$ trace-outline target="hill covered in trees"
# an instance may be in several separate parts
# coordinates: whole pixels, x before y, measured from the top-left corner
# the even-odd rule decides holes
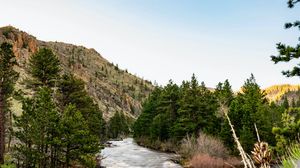
[[[29,94],[31,94],[31,90],[25,87],[24,83],[24,79],[28,77],[29,75],[26,70],[28,66],[28,60],[31,55],[35,53],[41,48],[50,48],[58,58],[61,64],[62,73],[71,73],[76,77],[80,79],[84,82],[84,86],[88,93],[97,104],[103,113],[106,120],[114,115],[114,113],[118,111],[123,112],[128,116],[135,119],[140,113],[141,109],[141,103],[153,89],[151,82],[143,79],[131,74],[126,70],[120,69],[117,64],[113,64],[104,58],[97,51],[80,46],[58,42],[47,42],[36,39],[35,37],[17,29],[11,26],[9,26],[0,28],[0,43],[7,42],[11,43],[13,46],[13,51],[16,56],[18,67],[14,68],[21,75],[17,83],[16,87]],[[20,111],[20,104],[14,101],[14,111]]]

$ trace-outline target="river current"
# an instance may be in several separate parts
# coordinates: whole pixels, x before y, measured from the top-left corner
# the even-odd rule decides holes
[[[172,154],[164,153],[145,148],[140,146],[136,144],[132,138],[127,138],[120,141],[109,141],[111,144],[111,146],[106,148],[101,151],[101,154],[104,158],[101,163],[101,165],[107,168],[181,168],[183,167],[169,160],[176,155]]]

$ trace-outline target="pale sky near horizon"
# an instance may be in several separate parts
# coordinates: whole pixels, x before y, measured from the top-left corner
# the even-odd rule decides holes
[[[276,43],[281,42],[293,45],[297,44],[299,31],[295,29],[287,30],[283,28],[284,22],[300,20],[300,5],[292,9],[287,9],[286,0],[253,0],[249,1],[235,0],[219,0],[213,1],[207,0],[82,0],[0,0],[0,26],[12,25],[35,36],[40,40],[49,41],[60,41],[96,49],[103,57],[116,64],[123,69],[127,69],[132,73],[149,80],[154,81],[161,85],[165,84],[171,79],[179,84],[184,80],[189,80],[192,74],[195,73],[199,81],[204,81],[208,87],[214,87],[219,82],[228,79],[236,91],[253,72],[259,85],[263,88],[275,84],[281,84],[285,83],[296,84],[300,83],[299,77],[287,78],[282,75],[280,71],[288,69],[297,64],[297,60],[289,64],[282,63],[275,65],[270,60],[270,55],[277,55]]]

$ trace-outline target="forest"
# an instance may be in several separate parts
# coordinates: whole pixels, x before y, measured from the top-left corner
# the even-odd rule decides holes
[[[298,143],[300,116],[300,107],[295,103],[290,103],[286,100],[281,104],[270,102],[265,98],[265,94],[256,82],[252,74],[245,82],[240,92],[234,93],[228,80],[218,84],[213,92],[208,90],[204,83],[199,84],[194,75],[190,81],[185,81],[179,86],[170,81],[165,87],[157,87],[152,93],[144,104],[142,113],[133,126],[134,136],[138,143],[152,148],[166,151],[179,152],[188,148],[183,143],[190,138],[211,137],[212,139],[222,143],[227,152],[227,156],[225,153],[220,157],[225,158],[231,156],[238,156],[239,152],[232,136],[231,129],[227,119],[224,113],[220,108],[224,105],[228,107],[228,115],[239,139],[242,146],[247,153],[253,152],[254,144],[258,141],[256,127],[261,141],[266,142],[272,147],[273,156],[283,155],[286,149],[289,145]],[[189,159],[193,153],[185,153],[182,154]],[[212,156],[218,155],[219,151],[215,151]],[[209,144],[202,144],[204,147],[209,148]]]
[[[45,48],[41,49],[30,57],[29,64],[27,71],[31,75],[22,81],[33,91],[30,93],[26,93],[21,90],[14,90],[14,84],[18,78],[18,74],[13,68],[16,63],[12,49],[12,45],[8,43],[2,43],[0,47],[1,62],[0,67],[1,85],[0,89],[1,119],[1,151],[0,158],[2,163],[7,163],[12,162],[18,167],[69,167],[72,165],[80,165],[84,167],[96,167],[95,155],[99,153],[103,143],[108,138],[115,138],[122,134],[128,134],[129,128],[126,117],[117,112],[108,124],[103,120],[102,113],[86,91],[84,82],[71,74],[61,74],[60,62],[52,50]],[[11,104],[9,99],[13,97],[22,103],[22,115],[17,115],[10,110]],[[107,133],[107,126],[111,132]]]

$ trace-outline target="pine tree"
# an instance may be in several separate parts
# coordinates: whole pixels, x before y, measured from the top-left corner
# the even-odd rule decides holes
[[[145,136],[149,137],[150,135],[150,129],[153,119],[157,114],[158,113],[157,110],[159,106],[160,101],[160,97],[162,90],[162,88],[158,87],[157,86],[149,96],[147,100],[143,103],[143,107],[142,112],[138,118],[135,122],[133,126],[134,137],[140,137]]]
[[[215,115],[217,110],[217,102],[213,94],[208,90],[203,82],[199,85],[194,74],[190,82],[185,82],[182,84],[181,99],[179,100],[179,104],[178,115],[177,120],[172,129],[174,137],[178,139],[182,138],[188,134],[198,134],[199,130],[209,134],[215,134],[219,128],[219,123]]]
[[[218,84],[214,93],[217,100],[220,105],[224,105],[228,107],[229,107],[231,103],[234,99],[234,94],[232,90],[231,86],[228,80],[225,80],[224,83],[218,83]],[[225,114],[223,114],[219,112],[218,116],[220,121],[220,130],[219,137],[228,148],[229,149],[233,150],[235,144],[233,138],[232,139],[231,129],[229,125],[228,121],[225,117]]]
[[[81,80],[74,77],[74,76],[70,74],[68,74],[63,75],[61,80],[60,80],[58,88],[60,95],[59,97],[60,107],[62,109],[66,108],[69,104],[72,104],[76,106],[76,107],[82,114],[86,120],[89,126],[91,133],[97,136],[102,140],[104,139],[105,133],[105,122],[103,118],[102,117],[102,113],[99,108],[94,102],[92,98],[89,96],[84,87],[84,82]]]
[[[23,98],[23,112],[21,116],[15,116],[15,126],[16,128],[15,135],[18,141],[15,147],[16,151],[15,156],[20,164],[19,167],[70,167],[71,161],[83,162],[82,159],[89,155],[93,155],[99,151],[99,140],[97,136],[91,133],[87,122],[79,110],[73,105],[68,105],[63,112],[59,112],[52,98],[51,89],[43,87],[45,88],[39,88],[37,93],[31,98]]]
[[[153,120],[153,124],[154,124],[151,129],[152,135],[152,137],[157,139],[158,138],[162,140],[165,140],[171,137],[172,127],[175,123],[178,116],[179,102],[179,98],[180,94],[179,87],[170,80],[169,82],[164,88],[161,93],[159,106],[157,109],[160,114],[156,116]],[[160,128],[161,129],[157,129],[156,126]],[[160,136],[153,136],[154,134]]]
[[[278,152],[280,154],[284,154],[285,150],[286,152],[286,147],[291,145],[293,144],[297,144],[299,139],[300,125],[300,109],[298,108],[290,108],[286,110],[285,111],[282,115],[281,120],[281,124],[274,127],[273,127],[272,131],[275,135],[276,141],[276,152]]]
[[[256,133],[254,128],[254,124],[256,124],[259,132],[261,136],[261,140],[266,141],[270,140],[270,139],[274,138],[270,133],[272,128],[272,124],[269,119],[272,117],[272,112],[269,107],[267,101],[265,97],[265,93],[260,90],[260,88],[256,82],[254,77],[252,74],[249,79],[247,79],[242,88],[242,93],[239,93],[230,106],[229,114],[230,120],[231,118],[233,124],[237,130],[236,131],[239,137],[240,137],[240,141],[245,150],[248,152],[253,148],[253,145],[256,141]]]
[[[84,118],[80,111],[78,111],[74,105],[68,105],[62,115],[59,127],[61,132],[61,146],[62,152],[64,156],[63,158],[65,165],[65,167],[70,167],[70,162],[75,160],[80,161],[82,157],[82,155],[91,154],[95,154],[100,151],[98,138],[94,135],[90,134],[89,129],[87,122]]]
[[[297,46],[293,47],[289,45],[281,44],[283,43],[278,43],[277,45],[277,49],[279,54],[276,56],[271,56],[272,61],[276,64],[280,62],[288,62],[294,59],[298,59],[300,56],[300,44],[297,44]],[[294,65],[293,69],[285,71],[282,71],[283,75],[287,76],[288,77],[296,76],[300,76],[300,69],[299,65],[295,66]],[[285,28],[288,29],[294,27],[300,29],[300,21],[296,21],[293,23],[287,23],[285,24]],[[288,0],[288,6],[289,8],[293,8],[294,7],[296,3],[300,2],[299,0]]]
[[[18,75],[13,69],[13,66],[17,64],[16,63],[15,57],[12,50],[12,45],[7,43],[2,43],[0,46],[0,163],[1,165],[4,161],[5,143],[5,113],[9,110],[9,106],[8,99],[11,95],[13,93],[14,87],[14,83],[16,82]]]
[[[172,129],[173,131],[173,136],[177,139],[181,139],[188,134],[195,134],[196,132],[197,126],[197,122],[195,122],[198,118],[196,114],[198,103],[199,103],[197,99],[198,97],[199,86],[198,82],[193,74],[192,78],[190,82],[184,82],[181,87],[181,97],[179,101],[178,117]]]
[[[53,87],[54,86],[56,81],[58,80],[60,71],[61,71],[60,67],[60,63],[57,57],[52,51],[51,49],[43,48],[42,48],[38,50],[38,52],[32,55],[29,60],[29,72],[35,79],[35,81],[32,81],[34,86],[35,85],[40,85],[44,86]]]
[[[129,135],[130,131],[131,123],[128,118],[128,117],[125,116],[123,112],[116,112],[112,118],[110,120],[108,124],[108,129],[110,131],[106,134],[108,134],[110,138],[120,138],[120,137]]]
[[[58,133],[57,127],[59,123],[59,115],[51,96],[51,90],[48,88],[40,88],[36,94],[33,98],[24,98],[22,105],[23,113],[20,117],[15,116],[15,122],[16,130],[15,135],[19,142],[16,146],[17,153],[17,157],[24,165],[22,166],[28,167],[37,166],[42,167],[46,166],[50,162],[49,158],[52,157],[52,149],[54,145],[55,139],[59,138]]]

